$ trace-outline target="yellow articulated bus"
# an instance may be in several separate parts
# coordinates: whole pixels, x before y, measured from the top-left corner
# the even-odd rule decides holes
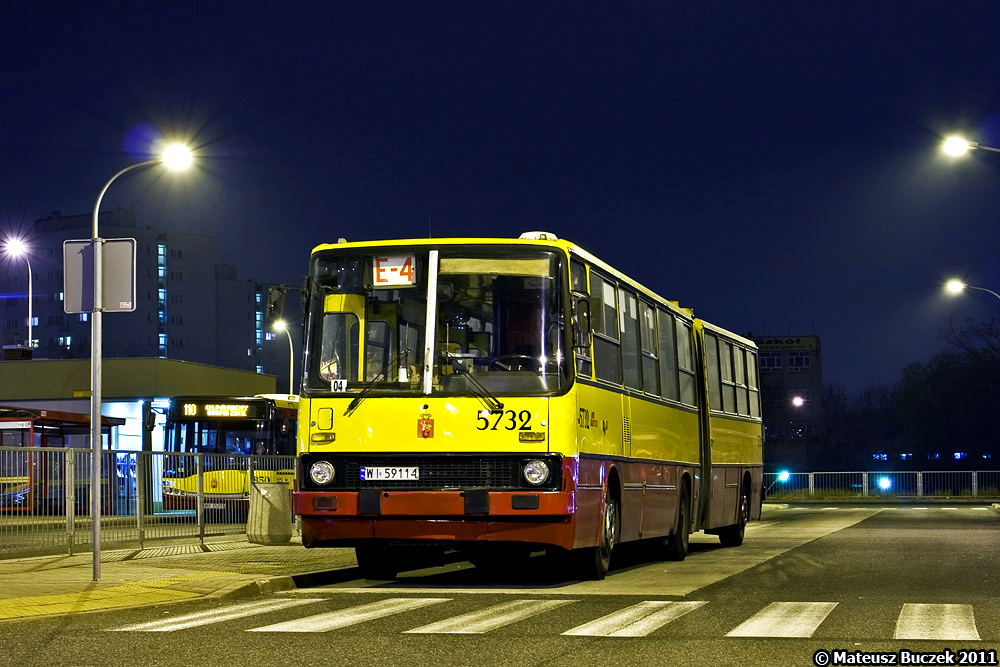
[[[283,395],[260,395],[256,396],[185,396],[172,398],[167,409],[164,442],[165,455],[162,478],[163,508],[168,511],[197,509],[199,453],[204,507],[219,518],[235,519],[246,515],[249,502],[248,466],[252,458],[255,482],[286,482],[293,487],[294,469],[288,457],[294,456],[298,397]]]
[[[460,550],[474,563],[501,562],[545,548],[567,557],[580,577],[604,578],[615,545],[643,539],[659,545],[663,558],[684,559],[691,530],[717,534],[724,545],[741,545],[747,521],[759,518],[762,480],[762,441],[756,348],[752,341],[695,318],[692,312],[659,296],[572,243],[541,231],[512,239],[424,239],[322,245],[313,250],[307,288],[306,343],[299,426],[299,477],[295,500],[305,547],[354,546],[364,576],[389,579],[427,550]]]

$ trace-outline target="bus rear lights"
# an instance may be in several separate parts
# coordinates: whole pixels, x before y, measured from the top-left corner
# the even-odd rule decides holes
[[[527,431],[519,433],[519,442],[537,442],[545,440],[545,432],[536,432]]]
[[[327,461],[320,460],[311,464],[309,468],[309,478],[316,484],[322,486],[326,485],[333,481],[335,475],[335,471],[333,465]]]
[[[335,433],[331,432],[325,433],[313,433],[311,436],[311,441],[318,444],[322,444],[331,443],[335,441]]]
[[[525,480],[530,484],[536,486],[543,484],[549,479],[550,473],[549,466],[545,461],[536,459],[527,462],[524,467],[523,472]]]

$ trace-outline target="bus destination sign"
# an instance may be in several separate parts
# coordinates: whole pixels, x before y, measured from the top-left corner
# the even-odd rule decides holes
[[[188,417],[197,417],[201,416],[208,417],[233,418],[248,418],[250,406],[245,403],[214,403],[208,404],[188,403],[184,403],[182,407],[183,416]]]

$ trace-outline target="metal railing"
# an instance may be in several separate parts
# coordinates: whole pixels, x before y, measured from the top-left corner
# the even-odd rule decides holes
[[[110,545],[143,547],[148,541],[193,538],[203,543],[206,537],[245,533],[251,481],[288,484],[290,492],[294,485],[295,456],[250,456],[234,454],[175,454],[160,452],[107,451],[102,462],[101,493],[101,546]],[[76,554],[92,548],[91,492],[90,469],[92,452],[87,449],[21,447],[0,447],[0,557],[55,553]]]
[[[1000,471],[859,471],[850,472],[764,473],[765,498],[769,501],[823,499],[932,499],[936,498],[989,500],[1000,498]]]

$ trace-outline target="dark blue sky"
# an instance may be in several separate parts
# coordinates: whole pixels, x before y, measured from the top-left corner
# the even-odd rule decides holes
[[[0,224],[15,230],[56,209],[65,214],[89,212],[103,183],[119,169],[142,158],[150,131],[192,139],[200,154],[198,173],[171,177],[151,171],[126,175],[109,190],[104,207],[135,207],[140,224],[216,235],[221,259],[238,264],[241,277],[297,283],[313,246],[342,236],[352,240],[419,236],[516,236],[524,230],[548,230],[579,243],[663,295],[728,328],[759,335],[816,334],[823,338],[825,378],[852,391],[875,381],[895,382],[906,362],[925,359],[942,347],[938,329],[947,318],[992,318],[1000,303],[981,292],[946,301],[939,286],[950,275],[1000,291],[1000,155],[981,152],[959,162],[941,158],[939,138],[956,130],[986,144],[1000,145],[1000,6],[993,2],[787,2],[539,3],[352,3],[362,7],[292,2],[260,10],[252,3],[132,3],[134,10],[71,3],[5,3],[0,11]]]

